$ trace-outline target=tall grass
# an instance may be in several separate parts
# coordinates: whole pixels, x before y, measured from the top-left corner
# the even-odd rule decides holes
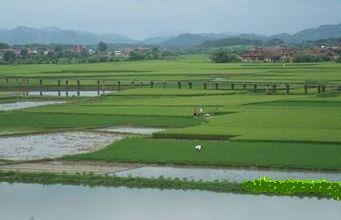
[[[106,161],[165,164],[201,165],[208,166],[229,166],[279,168],[319,169],[341,170],[341,162],[340,157],[341,153],[341,149],[338,145],[332,144],[287,143],[273,142],[253,142],[231,141],[184,140],[159,140],[147,138],[130,138],[115,143],[103,149],[96,152],[65,157],[66,160],[83,160]],[[199,144],[205,147],[201,152],[195,151],[194,147]]]

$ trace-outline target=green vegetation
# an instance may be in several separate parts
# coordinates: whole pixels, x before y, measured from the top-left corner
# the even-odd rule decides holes
[[[97,47],[98,51],[103,52],[107,51],[108,47],[108,46],[104,41],[103,43],[102,41],[98,43]]]
[[[316,62],[331,61],[331,59],[329,57],[308,55],[297,55],[293,58],[293,62],[296,63],[303,63],[312,62]]]
[[[167,50],[158,51],[160,50],[158,48],[150,47],[146,48],[132,47],[135,49],[126,49],[121,46],[109,45],[104,42],[100,42],[96,45],[86,46],[63,44],[48,44],[50,45],[39,44],[17,45],[12,48],[8,45],[0,42],[0,51],[4,53],[0,60],[0,64],[14,65],[19,64],[67,64],[90,63],[113,62],[133,61],[142,60],[158,60],[175,58],[178,53]],[[115,51],[121,51],[116,56]]]
[[[85,185],[83,186],[97,186],[116,187],[123,186],[131,188],[147,188],[170,189],[197,190],[203,190],[219,192],[232,192],[243,193],[243,191],[240,187],[239,184],[226,182],[213,182],[193,181],[189,181],[177,179],[166,179],[161,177],[156,179],[134,177],[101,176],[103,175],[83,174],[74,175],[64,174],[40,173],[2,172],[0,172],[0,182],[4,182],[15,183],[13,182],[26,183],[51,184]]]
[[[66,157],[67,160],[92,160],[143,163],[169,164],[200,165],[210,166],[259,167],[295,168],[308,169],[341,169],[341,163],[340,156],[341,150],[340,146],[333,144],[284,143],[276,142],[255,142],[233,141],[218,141],[196,140],[160,140],[148,138],[129,138],[113,144],[97,152]],[[205,147],[201,152],[197,152],[194,148],[198,144]]]
[[[217,166],[269,167],[340,170],[341,120],[340,110],[341,106],[341,96],[336,86],[340,81],[341,64],[329,63],[310,64],[312,63],[281,65],[283,64],[210,64],[207,56],[192,56],[170,61],[152,61],[64,65],[34,65],[0,66],[0,89],[21,88],[21,81],[16,79],[29,78],[28,86],[37,89],[39,85],[39,79],[43,79],[43,85],[47,88],[56,86],[57,80],[69,79],[69,86],[76,86],[76,79],[81,79],[81,86],[97,86],[97,80],[105,80],[107,88],[117,84],[117,79],[126,84],[123,90],[105,96],[94,98],[58,98],[68,103],[4,112],[0,112],[0,135],[23,134],[39,132],[75,129],[79,130],[115,126],[167,127],[167,129],[150,137],[132,138],[115,143],[100,151],[65,158],[69,160],[100,160],[109,161]],[[246,89],[242,84],[235,84],[235,90],[231,90],[229,81],[248,82],[329,83],[325,94],[318,94],[317,87],[309,88],[309,95],[304,95],[303,84],[293,84],[288,95],[283,86],[277,86],[278,92],[274,94],[267,94],[264,87],[260,86],[255,94],[251,83]],[[11,96],[6,92],[1,92],[0,104],[21,100],[47,100],[46,96],[33,98]],[[193,117],[193,109],[203,107],[206,116]],[[205,149],[199,153],[194,151],[195,144],[202,144]],[[214,90],[215,81],[220,81],[219,90]],[[180,90],[178,87],[178,79],[182,82]],[[139,88],[142,80],[145,88]],[[164,89],[163,81],[169,81]],[[205,91],[203,82],[208,83]],[[149,84],[154,80],[154,88]],[[191,90],[189,81],[193,82]]]
[[[39,113],[17,112],[11,112],[1,113],[0,111],[0,119],[1,123],[0,128],[0,134],[10,134],[37,131],[35,132],[40,132],[48,130],[51,131],[57,129],[83,129],[99,127],[127,125],[136,126],[163,127],[174,127],[189,126],[199,124],[201,120],[195,120],[191,118],[168,117],[150,116],[125,116],[86,114],[73,114],[51,113]]]
[[[10,47],[8,44],[0,42],[0,49],[9,49]]]
[[[258,140],[267,141],[316,142],[314,143],[326,142],[341,143],[341,116],[338,109],[334,107],[320,108],[301,107],[297,108],[290,108],[287,106],[284,107],[272,108],[257,107],[222,108],[223,111],[228,110],[236,113],[218,116],[211,119],[206,123],[198,126],[180,129],[175,129],[164,131],[164,136],[178,134],[184,138],[188,135],[205,135],[234,136],[233,140]]]
[[[292,195],[299,194],[304,193],[302,194],[318,195],[322,197],[332,198],[336,200],[341,200],[341,183],[336,183],[330,182],[323,180],[286,180],[276,181],[269,178],[261,178],[251,181],[245,181],[241,186],[242,188],[247,190],[253,193],[267,193],[281,195]]]
[[[131,106],[122,106],[90,105],[86,106],[82,105],[70,105],[66,106],[59,106],[43,107],[35,109],[29,110],[31,112],[54,113],[59,113],[82,114],[86,114],[109,115],[128,115],[151,116],[163,116],[167,117],[171,116],[176,117],[185,117],[189,118],[192,114],[192,107],[190,106],[181,107],[171,106],[148,106],[136,107],[132,108]],[[212,112],[216,108],[210,107],[208,111]]]
[[[230,53],[226,50],[225,50],[220,49],[213,52],[210,58],[211,61],[215,63],[231,63],[240,61],[240,58],[239,60],[236,54]]]
[[[64,184],[73,185],[94,186],[117,187],[124,186],[130,188],[156,188],[161,189],[196,190],[201,190],[217,192],[236,193],[244,194],[244,193],[285,195],[294,196],[312,196],[320,198],[333,198],[339,201],[340,197],[340,183],[336,183],[322,182],[321,186],[317,186],[320,182],[318,180],[314,183],[311,181],[276,181],[273,183],[279,183],[281,186],[290,184],[290,188],[294,185],[301,186],[288,190],[290,191],[278,190],[265,190],[265,187],[259,187],[255,189],[253,184],[259,180],[247,182],[241,184],[224,181],[204,182],[206,181],[189,181],[185,179],[166,179],[162,177],[150,179],[149,178],[129,177],[105,176],[89,174],[80,174],[76,175],[44,173],[31,173],[9,172],[0,172],[0,182],[19,183],[33,183],[49,185],[54,184]],[[303,187],[309,187],[312,186],[316,186],[308,189]],[[332,189],[326,189],[331,185]],[[266,186],[270,185],[269,181]]]
[[[48,65],[6,65],[0,66],[0,85],[7,85],[5,78],[9,76],[9,85],[13,85],[21,86],[21,81],[17,82],[13,77],[24,78],[28,77],[30,80],[27,85],[35,86],[39,85],[39,79],[44,79],[43,84],[52,84],[57,85],[57,80],[69,79],[69,84],[76,84],[76,80],[81,80],[81,85],[91,84],[96,85],[98,79],[112,80],[111,83],[115,80],[127,81],[154,80],[158,80],[162,81],[167,80],[212,80],[217,79],[233,81],[258,81],[281,82],[340,82],[339,72],[341,68],[341,64],[330,63],[308,64],[286,64],[283,68],[283,64],[242,64],[238,63],[228,64],[218,64],[210,63],[208,56],[192,56],[188,57],[180,57],[175,60],[132,62],[106,63],[86,64],[62,65],[46,64]],[[201,84],[200,89],[204,86]],[[107,85],[111,84],[108,81]]]
[[[217,48],[225,47],[240,46],[260,46],[264,45],[264,42],[260,40],[253,40],[241,38],[228,38],[219,40],[212,41],[208,41],[201,45],[201,47],[205,47],[210,48],[210,47]],[[272,40],[271,40],[268,42],[272,45],[281,45],[281,44]],[[275,43],[277,44],[272,44]]]

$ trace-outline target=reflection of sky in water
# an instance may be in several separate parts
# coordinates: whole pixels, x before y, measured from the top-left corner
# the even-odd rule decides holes
[[[97,150],[108,145],[113,142],[125,138],[125,136],[117,134],[89,132],[66,132],[62,133],[53,133],[24,136],[0,137],[0,159],[19,160],[28,160],[60,157],[64,155],[74,154],[87,152]]]
[[[66,103],[63,101],[21,101],[23,102],[6,103],[0,104],[0,111],[7,111],[21,109],[34,107],[48,105],[55,104],[59,104]]]
[[[104,93],[101,89],[101,91],[81,91],[79,92],[79,96],[90,97],[94,97],[106,94],[112,93],[114,91],[104,91]],[[78,96],[78,92],[76,91],[67,91],[69,92],[64,91],[60,91],[60,96],[64,96],[62,97],[68,96],[72,97],[73,96]],[[44,96],[59,96],[59,95],[58,91],[43,91],[42,94]],[[40,92],[38,91],[31,91],[27,93],[30,96],[40,96]]]
[[[19,220],[32,218],[44,220],[73,220],[77,219],[86,220],[106,220],[110,219],[129,220],[137,219],[142,220],[187,220],[191,219],[200,220],[214,220],[218,219],[239,220],[284,220],[291,219],[296,220],[301,219],[318,220],[322,219],[335,220],[341,219],[341,203],[334,200],[307,198],[265,196],[243,195],[224,193],[217,193],[202,191],[163,190],[153,189],[128,189],[124,187],[114,188],[53,185],[15,184],[0,183],[0,207],[1,219]]]
[[[159,132],[165,129],[157,128],[139,127],[118,126],[116,126],[116,127],[112,127],[106,128],[96,129],[99,131],[123,133],[136,134],[143,134],[150,135],[154,133]]]
[[[289,171],[267,170],[238,169],[216,169],[194,168],[187,168],[165,167],[151,167],[147,166],[149,167],[145,167],[119,172],[114,175],[121,176],[128,176],[145,177],[150,178],[152,177],[157,178],[161,176],[168,178],[184,178],[198,180],[202,179],[207,181],[222,180],[227,180],[237,182],[241,182],[245,180],[255,179],[266,176],[275,179],[288,179],[292,178],[297,179],[326,179],[330,181],[341,182],[341,172],[317,172]]]

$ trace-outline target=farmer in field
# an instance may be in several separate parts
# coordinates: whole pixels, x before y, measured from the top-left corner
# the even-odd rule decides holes
[[[195,146],[195,150],[197,151],[201,151],[202,148],[204,148],[200,145],[196,145],[198,146]]]
[[[193,117],[196,118],[197,118],[198,115],[196,107],[194,107],[193,110]]]
[[[204,115],[204,112],[203,107],[200,107],[199,111],[199,115],[202,116]]]

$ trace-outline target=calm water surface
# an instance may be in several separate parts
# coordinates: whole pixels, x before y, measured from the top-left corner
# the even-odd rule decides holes
[[[74,96],[78,96],[78,95],[77,91],[67,91],[69,92],[64,91],[60,91],[60,93],[59,93],[56,91],[43,91],[42,94],[42,96],[60,96],[64,97],[67,96],[71,97]],[[100,96],[106,94],[112,93],[112,91],[99,91],[101,92],[95,91],[80,91],[79,94],[79,96],[88,97],[93,97]],[[30,96],[40,96],[40,92],[38,91],[31,91],[27,93]]]
[[[22,102],[4,103],[0,104],[0,111],[8,111],[22,109],[34,107],[41,106],[56,104],[62,104],[67,102],[61,101],[20,101]]]
[[[55,158],[67,155],[90,152],[98,150],[112,143],[112,142],[121,140],[127,137],[125,135],[110,133],[86,132],[60,132],[56,133],[52,133],[28,135],[16,136],[0,137],[0,159],[15,160],[33,160],[49,158]]]
[[[319,200],[315,198],[277,197],[232,194],[197,191],[166,190],[148,189],[129,189],[124,187],[116,188],[69,186],[56,185],[48,186],[29,184],[14,184],[0,183],[0,219],[9,220],[73,220],[77,219],[84,220],[120,219],[127,220],[161,220],[187,219],[204,220],[224,219],[235,220],[288,220],[300,220],[304,219],[315,220],[327,219],[332,220],[341,220],[341,203],[333,200]]]
[[[186,178],[190,180],[199,180],[201,179],[206,181],[223,180],[228,180],[234,182],[243,182],[244,180],[257,179],[264,176],[273,178],[274,179],[310,179],[314,180],[325,179],[331,181],[337,182],[341,182],[341,172],[329,172],[307,171],[266,170],[244,169],[210,169],[200,168],[166,167],[159,167],[148,166],[144,167],[115,173],[116,176],[120,176],[124,177],[131,176],[136,177],[157,178],[161,176],[168,178],[179,178],[181,179]]]

